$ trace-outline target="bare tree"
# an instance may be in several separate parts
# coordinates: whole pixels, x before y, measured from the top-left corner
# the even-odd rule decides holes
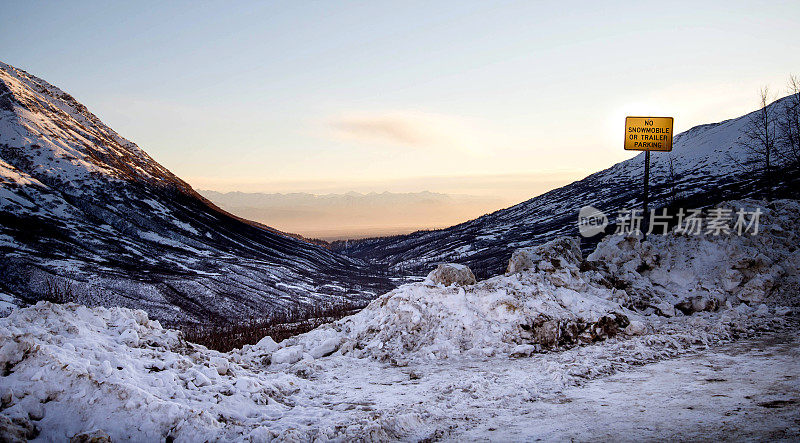
[[[794,75],[790,75],[788,85],[789,96],[784,101],[785,105],[777,123],[780,148],[778,153],[788,166],[796,167],[800,166],[800,78]]]
[[[776,157],[777,128],[775,115],[768,107],[771,98],[768,88],[764,87],[760,91],[760,109],[752,114],[738,142],[744,149],[746,154],[745,163],[755,168],[765,182],[766,197],[771,198],[773,183],[773,173]]]
[[[678,197],[677,188],[677,182],[678,178],[675,169],[675,159],[672,152],[668,152],[668,184],[670,188],[669,197],[670,204],[673,205],[676,203]]]

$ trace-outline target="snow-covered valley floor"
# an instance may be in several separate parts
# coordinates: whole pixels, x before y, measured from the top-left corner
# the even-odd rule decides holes
[[[785,318],[778,327],[746,339],[721,344],[685,343],[657,353],[648,350],[651,345],[670,347],[669,342],[653,343],[641,337],[617,338],[585,347],[518,358],[465,359],[413,363],[406,366],[344,356],[299,363],[287,371],[286,367],[247,369],[212,351],[180,350],[175,354],[159,355],[163,342],[150,352],[121,352],[109,342],[89,341],[83,356],[93,347],[97,365],[69,354],[75,344],[63,343],[64,353],[53,348],[34,351],[47,358],[3,378],[3,415],[17,422],[3,430],[38,427],[40,441],[60,441],[89,430],[103,429],[115,440],[154,441],[172,434],[178,441],[217,440],[270,441],[356,440],[373,441],[396,440],[489,441],[576,440],[707,439],[800,439],[800,340],[795,333],[799,318]],[[77,307],[78,318],[89,310]]]
[[[800,393],[798,386],[800,254],[800,204],[792,200],[767,203],[747,201],[736,204],[762,207],[761,232],[753,236],[716,236],[675,234],[654,236],[644,243],[633,237],[608,236],[589,257],[582,257],[576,239],[561,238],[537,247],[516,251],[505,274],[478,282],[464,266],[442,267],[422,282],[405,285],[376,299],[360,312],[277,344],[268,337],[225,354],[186,342],[177,331],[165,329],[142,311],[44,303],[16,310],[0,321],[0,433],[8,439],[68,440],[74,436],[107,435],[114,441],[422,441],[608,439],[798,439]]]

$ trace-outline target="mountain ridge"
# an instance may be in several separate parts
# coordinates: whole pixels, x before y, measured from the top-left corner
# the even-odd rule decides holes
[[[0,268],[0,292],[27,303],[50,296],[55,286],[76,302],[142,308],[166,323],[228,321],[235,318],[262,317],[288,312],[297,313],[313,305],[352,303],[361,304],[392,285],[384,273],[361,260],[345,257],[299,238],[232,215],[210,202],[132,143],[109,128],[70,95],[43,80],[3,63],[0,68],[0,251],[5,256]]]

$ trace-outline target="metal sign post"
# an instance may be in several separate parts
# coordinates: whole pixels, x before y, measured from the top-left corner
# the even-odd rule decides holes
[[[648,205],[649,177],[650,155],[649,149],[645,153],[644,179],[643,200],[643,236],[642,241],[646,240],[647,234],[647,225]]]
[[[624,146],[624,150],[634,150],[645,151],[644,176],[643,201],[643,212],[642,216],[645,223],[648,219],[650,151],[660,151],[667,152],[672,150],[673,121],[673,117],[626,117],[626,134]],[[643,240],[646,240],[646,233],[647,229],[643,229]]]

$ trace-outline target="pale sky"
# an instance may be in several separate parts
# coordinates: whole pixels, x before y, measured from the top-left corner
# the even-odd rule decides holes
[[[69,92],[123,136],[135,142],[168,168],[198,189],[274,192],[423,191],[502,195],[517,202],[633,156],[622,149],[625,114],[674,116],[676,131],[740,115],[756,108],[758,88],[766,84],[782,94],[788,74],[800,72],[800,1],[636,2],[469,2],[465,1],[339,2],[60,2],[4,1],[0,18],[0,59],[43,78]]]

